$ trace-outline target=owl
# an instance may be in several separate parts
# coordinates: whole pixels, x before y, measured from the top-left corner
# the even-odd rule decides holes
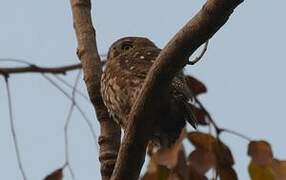
[[[161,50],[151,41],[149,39],[142,37],[126,37],[118,40],[111,45],[108,52],[106,65],[101,80],[101,92],[103,100],[112,118],[124,129],[126,129],[128,124],[128,116],[135,101],[141,89],[148,72]],[[186,121],[196,128],[197,122],[192,111],[192,105],[193,95],[186,83],[185,77],[182,71],[181,71],[176,74],[168,88],[166,88],[159,98],[160,106],[156,108],[156,118],[159,118],[160,124],[156,124],[155,130],[151,137],[151,141],[160,146],[171,146],[177,139],[181,131],[184,128]]]

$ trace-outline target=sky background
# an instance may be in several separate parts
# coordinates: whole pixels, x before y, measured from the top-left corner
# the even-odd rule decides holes
[[[285,55],[286,27],[285,23],[286,15],[285,8],[286,4],[285,0],[263,1],[247,0],[237,8],[227,23],[210,41],[208,50],[202,61],[195,66],[187,67],[187,71],[204,82],[208,88],[208,93],[201,96],[203,102],[218,124],[223,127],[235,130],[254,139],[265,139],[271,142],[275,157],[286,159],[286,147],[285,136],[286,68]],[[24,168],[29,180],[39,180],[52,171],[60,167],[64,162],[64,124],[71,102],[39,74],[11,75],[10,81],[16,129]],[[0,11],[0,58],[11,58],[24,59],[35,64],[45,66],[53,66],[64,65],[78,62],[75,52],[77,46],[72,23],[70,4],[68,0],[30,0],[22,1],[10,0],[1,2]],[[92,18],[96,27],[98,47],[101,54],[105,54],[111,43],[123,36],[146,36],[153,40],[159,47],[163,47],[168,41],[201,7],[205,1],[199,0],[182,0],[178,1],[152,0],[139,1],[129,0],[118,1],[106,0],[97,1],[93,0]],[[75,110],[69,130],[71,161],[77,180],[100,179],[98,156],[98,148],[95,144],[87,125],[79,113]],[[21,176],[18,170],[9,122],[7,99],[4,80],[0,77],[0,175],[2,179],[20,180]],[[247,156],[247,141],[225,133],[222,139],[231,147],[236,163],[235,167],[241,180],[249,179],[247,171],[249,160]],[[84,99],[78,96],[77,100],[92,122],[97,135],[99,135],[99,127],[92,108]],[[76,73],[69,73],[65,78],[73,83]],[[79,87],[85,93],[85,88],[81,80]],[[13,65],[6,63],[0,63],[1,67]],[[67,171],[65,179],[71,179]]]

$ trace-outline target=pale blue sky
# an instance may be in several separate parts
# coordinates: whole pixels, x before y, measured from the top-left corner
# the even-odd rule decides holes
[[[211,39],[209,48],[202,62],[187,70],[203,81],[208,86],[208,93],[200,97],[219,125],[242,133],[254,139],[265,138],[271,142],[276,157],[286,159],[286,144],[284,140],[285,132],[286,70],[285,55],[286,27],[285,23],[286,15],[285,8],[286,4],[284,0],[265,1],[251,0],[246,1],[238,7],[226,25]],[[74,63],[78,62],[75,52],[76,44],[72,21],[69,1],[49,0],[30,0],[22,1],[10,0],[1,2],[0,11],[0,58],[8,57],[24,59],[39,65],[52,66]],[[51,171],[61,166],[64,160],[63,126],[70,103],[65,97],[39,75],[27,74],[23,75],[15,75],[10,78],[16,126],[24,167],[29,180],[38,180]],[[100,53],[106,53],[110,44],[117,39],[125,35],[147,36],[161,47],[178,31],[181,26],[197,12],[205,1],[197,0],[166,1],[162,0],[154,1],[150,0],[140,1],[129,0],[117,1],[105,0],[97,1],[93,0],[93,16],[97,31],[97,39]],[[77,180],[82,179],[99,179],[98,151],[94,144],[87,127],[80,115],[75,111],[69,133],[71,140],[71,160]],[[0,79],[0,175],[2,179],[20,180],[21,176],[17,167],[9,123],[6,93],[3,78]],[[235,167],[241,180],[249,179],[247,172],[247,165],[249,160],[246,153],[247,142],[231,135],[224,135],[223,140],[232,148],[236,163]],[[91,119],[98,135],[98,124],[95,120],[93,110],[81,97],[78,100]],[[65,78],[72,82],[75,76],[75,72]],[[81,82],[81,90],[85,90]],[[68,174],[65,179],[70,179]]]

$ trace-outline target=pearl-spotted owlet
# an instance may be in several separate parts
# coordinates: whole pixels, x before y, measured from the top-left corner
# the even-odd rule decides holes
[[[140,37],[126,37],[120,39],[113,43],[109,50],[105,69],[101,79],[101,91],[104,102],[114,120],[124,129],[127,127],[128,116],[141,88],[149,70],[157,57],[161,51],[153,42],[146,38]],[[193,95],[186,83],[184,73],[181,71],[174,77],[170,85],[162,95],[160,98],[160,107],[155,110],[159,113],[160,123],[161,124],[156,127],[151,139],[151,141],[162,146],[170,146],[175,142],[184,126],[186,121],[190,123],[194,127],[196,127],[197,122],[193,114],[190,102],[192,101]]]

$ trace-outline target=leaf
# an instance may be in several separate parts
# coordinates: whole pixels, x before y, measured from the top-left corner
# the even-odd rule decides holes
[[[212,136],[211,135],[199,132],[189,132],[187,138],[188,136],[189,141],[197,148],[201,148],[208,151],[213,151],[213,146],[215,142],[216,144],[216,139]]]
[[[249,173],[252,180],[285,180],[286,178],[286,161],[282,161],[275,159],[273,159],[271,163],[267,165],[260,165],[256,163],[256,162],[252,160],[250,163],[249,168]]]
[[[275,179],[280,180],[285,180],[286,178],[286,161],[282,161],[275,159],[273,159],[271,167],[272,167],[273,171],[273,172]]]
[[[155,160],[157,164],[165,166],[171,169],[175,167],[176,166],[178,161],[178,157],[179,153],[183,146],[182,147],[182,142],[186,136],[186,133],[184,129],[181,133],[179,138],[175,144],[169,148],[160,148],[157,152],[153,153],[151,157]]]
[[[211,168],[215,166],[216,162],[216,158],[214,154],[210,151],[207,151],[200,148],[201,149],[196,149],[189,155],[188,160],[190,168],[194,169],[198,174],[203,175]]]
[[[232,180],[236,180],[238,179],[237,175],[235,171],[232,167],[234,165],[234,161],[233,156],[230,150],[227,145],[226,145],[222,142],[219,140],[218,139],[216,144],[215,142],[215,150],[216,158],[217,162],[216,167],[218,174],[221,180],[227,180],[231,179]]]
[[[208,125],[209,123],[210,122],[206,121],[206,116],[205,112],[201,109],[193,105],[192,106],[192,110],[197,120],[200,125]]]
[[[249,174],[251,178],[251,180],[275,180],[274,175],[270,166],[265,166],[256,164],[254,161],[251,161],[249,166],[248,168]]]
[[[273,154],[271,147],[271,146],[268,142],[264,141],[253,141],[249,143],[248,148],[248,154],[252,159],[249,165],[249,173],[252,180],[285,180],[286,178],[286,161],[282,161],[277,159],[274,159]]]
[[[189,180],[189,169],[187,163],[185,152],[183,147],[182,147],[178,155],[178,162],[175,168],[173,168],[172,173],[171,175],[175,174],[177,176],[173,177],[172,178],[172,179],[176,179],[174,178],[177,177],[181,180]],[[170,177],[169,178],[170,180]]]
[[[210,168],[215,167],[219,175],[220,179],[226,179],[226,180],[230,179],[234,180],[238,179],[236,173],[232,167],[234,164],[234,160],[231,152],[227,145],[226,145],[221,141],[208,134],[203,133],[199,132],[192,132],[188,134],[188,138],[191,142],[196,148],[189,156],[189,164],[190,168],[200,175],[204,175]]]
[[[61,168],[59,169],[58,169],[53,172],[44,178],[44,180],[63,180],[63,169]]]
[[[199,174],[196,170],[191,167],[190,166],[189,173],[190,178],[188,179],[193,180],[208,180],[208,178],[206,176]]]
[[[191,89],[195,96],[199,95],[200,94],[205,93],[207,92],[207,88],[206,87],[202,82],[195,78],[191,76],[186,76],[186,81],[189,88]]]
[[[269,143],[265,141],[253,141],[249,143],[248,148],[248,155],[252,157],[252,159],[256,164],[261,165],[267,165],[271,164],[273,157],[273,153],[271,147]]]
[[[234,169],[230,166],[226,167],[220,168],[217,169],[219,177],[220,177],[220,180],[237,180],[238,178],[236,173]]]
[[[167,168],[163,166],[158,165],[155,160],[151,158],[149,162],[148,168],[147,171],[143,177],[142,180],[167,180],[170,174],[170,170]]]
[[[181,177],[185,177],[188,175],[188,171],[183,145],[182,147],[182,142],[186,136],[186,132],[187,131],[183,130],[182,131],[179,138],[175,144],[172,147],[168,148],[160,148],[158,151],[154,152],[155,147],[151,144],[148,145],[148,151],[147,151],[150,157],[147,173],[143,176],[142,180],[185,180],[180,178]]]
[[[230,166],[230,167],[234,165],[234,160],[231,152],[229,148],[223,143],[219,140],[215,143],[215,153],[217,158],[217,162],[218,166],[222,167],[229,166]]]

